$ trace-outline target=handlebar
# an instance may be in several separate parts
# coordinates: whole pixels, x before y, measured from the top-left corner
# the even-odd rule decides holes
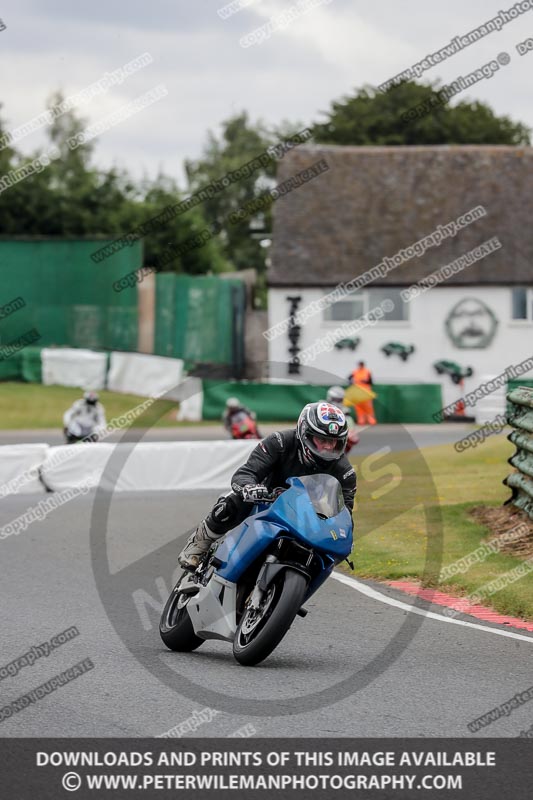
[[[261,502],[268,503],[272,503],[276,501],[281,494],[288,490],[284,487],[275,487],[272,491],[268,497],[263,499]]]

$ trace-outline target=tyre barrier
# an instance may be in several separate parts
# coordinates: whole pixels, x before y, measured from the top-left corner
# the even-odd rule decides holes
[[[510,392],[507,396],[510,409],[507,420],[514,429],[507,438],[516,446],[517,450],[507,461],[516,470],[504,479],[503,483],[511,489],[512,495],[506,502],[514,505],[526,513],[533,520],[533,388],[522,386]]]

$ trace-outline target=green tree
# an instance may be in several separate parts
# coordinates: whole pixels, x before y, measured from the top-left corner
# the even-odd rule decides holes
[[[360,89],[351,97],[346,97],[332,103],[325,122],[315,124],[313,131],[315,141],[328,144],[349,145],[427,145],[450,144],[487,144],[528,145],[530,141],[530,131],[525,125],[512,121],[508,116],[497,116],[487,104],[476,101],[461,101],[452,106],[439,92],[439,84],[423,85],[413,81],[406,81],[383,92],[367,86]],[[432,100],[436,104],[428,111],[405,122],[403,114]]]
[[[170,220],[164,227],[147,235],[145,241],[145,263],[149,265],[155,263],[162,252],[170,245],[180,245],[210,226],[200,207],[196,206]],[[164,265],[163,271],[184,272],[190,274],[198,274],[214,273],[231,270],[231,266],[223,255],[220,242],[216,235],[200,247],[192,249]],[[163,175],[159,175],[156,180],[146,185],[142,205],[136,209],[137,225],[163,212],[166,207],[173,205],[183,199],[174,181]]]
[[[7,235],[38,235],[72,237],[97,235],[115,238],[125,234],[183,199],[174,181],[161,175],[154,181],[147,180],[136,183],[127,172],[115,169],[99,170],[91,166],[94,141],[76,140],[77,136],[85,131],[87,122],[70,109],[54,118],[48,130],[49,145],[27,158],[8,146],[0,151],[0,176],[54,150],[55,157],[41,171],[29,175],[0,194],[0,233]],[[145,264],[154,263],[170,244],[180,244],[209,225],[200,208],[194,208],[168,222],[165,226],[146,235],[144,240]],[[165,264],[164,270],[200,274],[231,269],[223,256],[220,242],[216,236],[200,248],[189,251]],[[54,93],[47,103],[49,109],[58,108],[64,99],[61,93]],[[0,136],[5,131],[0,119]]]
[[[251,200],[255,198],[271,184],[276,170],[276,162],[273,158],[269,164],[234,182],[203,203],[205,216],[212,221],[218,221],[221,227],[220,238],[225,256],[236,270],[254,268],[263,273],[265,269],[265,254],[257,239],[251,236],[250,219],[234,224],[229,223],[229,215]],[[262,122],[252,124],[245,111],[222,122],[222,134],[219,140],[210,130],[201,157],[195,161],[185,161],[190,193],[194,193],[213,181],[222,179],[227,173],[235,170],[265,152],[267,148],[277,140]],[[270,211],[268,209],[259,221],[267,232],[271,229]]]
[[[42,212],[45,207],[41,202],[44,193],[39,192],[39,197],[30,197],[27,192],[21,192],[22,180],[19,184],[10,185],[11,181],[15,179],[12,172],[28,161],[23,159],[11,148],[0,151],[0,202],[0,235],[10,235],[25,234],[28,220],[32,220],[36,206]],[[6,134],[6,130],[0,122],[0,135]],[[30,221],[28,233],[32,234],[32,226]],[[31,176],[35,178],[40,176]]]
[[[1,115],[3,104],[0,103],[0,176],[2,176],[9,172],[11,168],[13,158],[15,154],[14,150],[7,141],[9,137],[5,121]]]
[[[88,120],[77,115],[71,108],[63,113],[56,113],[48,129],[48,137],[53,147],[57,149],[60,156],[51,162],[49,175],[53,176],[55,185],[62,190],[67,190],[76,185],[80,180],[88,182],[95,177],[91,172],[89,166],[95,140],[83,141],[84,132],[88,124]],[[46,104],[49,111],[59,110],[66,97],[58,90],[50,96]]]

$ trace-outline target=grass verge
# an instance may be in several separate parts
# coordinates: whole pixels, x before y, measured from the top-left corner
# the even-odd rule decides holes
[[[449,445],[391,454],[381,462],[365,463],[365,456],[353,459],[359,479],[355,523],[353,556],[356,576],[383,580],[410,579],[458,596],[473,595],[486,584],[525,562],[517,552],[495,552],[463,573],[441,581],[440,574],[443,567],[467,555],[495,535],[488,527],[471,516],[472,509],[481,506],[498,508],[509,496],[510,492],[501,482],[511,469],[506,460],[515,450],[504,436],[495,436],[475,449],[458,453]],[[500,612],[533,620],[533,571],[523,577],[491,595],[486,604]],[[383,473],[379,479],[374,478],[379,472]]]
[[[51,428],[62,429],[63,414],[82,393],[81,389],[59,386],[45,386],[40,384],[11,382],[0,382],[0,425],[2,429],[28,429]],[[191,423],[177,423],[176,418],[178,403],[157,399],[141,417],[133,422],[133,427],[174,426]],[[129,394],[120,394],[103,390],[98,393],[105,408],[107,421],[124,414],[147,399]]]

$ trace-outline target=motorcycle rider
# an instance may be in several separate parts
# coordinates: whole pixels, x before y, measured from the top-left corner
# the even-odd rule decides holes
[[[333,386],[328,389],[326,398],[328,402],[336,406],[342,410],[347,419],[348,425],[349,427],[353,427],[354,422],[350,414],[350,407],[344,404],[344,389],[340,386]]]
[[[355,423],[351,413],[352,409],[348,406],[344,404],[344,389],[340,386],[333,386],[328,389],[327,396],[327,401],[341,409],[346,418],[348,426],[348,436],[346,452],[350,452],[348,451],[359,442],[359,436],[357,433]]]
[[[229,397],[226,402],[225,409],[223,413],[223,423],[226,430],[231,434],[233,421],[238,414],[243,413],[245,414],[255,421],[257,415],[241,403],[237,397]]]
[[[94,431],[100,428],[106,428],[106,419],[103,405],[99,401],[99,397],[97,393],[92,391],[86,391],[81,399],[77,400],[73,404],[65,413],[63,418],[64,430],[66,436],[69,427],[72,422],[78,422],[81,426],[90,428]]]
[[[356,488],[356,477],[354,469],[344,454],[348,433],[348,425],[342,411],[332,404],[323,401],[308,404],[302,409],[295,428],[273,433],[264,438],[251,453],[247,461],[233,475],[231,481],[232,492],[219,498],[211,511],[200,523],[177,558],[183,568],[193,570],[197,568],[201,558],[209,549],[214,541],[244,520],[250,513],[253,505],[268,496],[274,488],[287,486],[287,478],[320,473],[332,474],[340,482],[347,509],[352,513]]]

